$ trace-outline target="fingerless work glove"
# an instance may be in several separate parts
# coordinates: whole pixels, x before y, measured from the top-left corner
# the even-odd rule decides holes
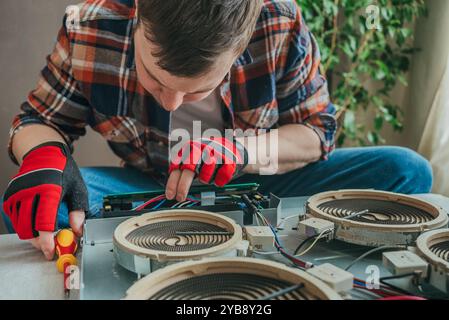
[[[199,180],[206,184],[214,184],[219,187],[225,186],[245,168],[248,160],[247,152],[244,146],[236,140],[231,140],[224,138],[218,138],[204,139],[190,140],[178,153],[170,162],[169,172],[170,174],[175,170],[189,170],[195,172]]]
[[[10,217],[12,224],[20,239],[25,240],[34,238],[39,236],[39,231],[53,232],[57,227],[57,213],[62,199],[67,202],[69,212],[75,210],[88,211],[87,189],[83,181],[79,170],[70,153],[69,149],[65,144],[57,142],[49,142],[38,146],[29,151],[23,158],[23,162],[17,175],[12,178],[5,193],[3,205],[4,212]]]

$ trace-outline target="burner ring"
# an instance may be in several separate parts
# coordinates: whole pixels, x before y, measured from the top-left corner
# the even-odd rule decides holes
[[[171,252],[181,252],[199,250],[215,247],[230,240],[233,234],[229,233],[227,229],[211,224],[202,222],[187,220],[176,220],[172,221],[166,221],[145,225],[134,230],[125,237],[129,242],[141,248]],[[178,234],[182,232],[184,234]]]
[[[310,197],[306,205],[306,211],[311,216],[333,222],[335,226],[334,235],[335,239],[355,244],[373,247],[388,245],[413,245],[419,236],[424,232],[431,230],[447,227],[449,219],[447,213],[442,209],[430,203],[415,197],[386,192],[369,190],[341,190],[321,193]]]
[[[440,265],[449,273],[449,229],[442,229],[425,233],[418,238],[417,243],[417,247],[419,254],[432,264]]]
[[[350,220],[360,222],[370,224],[395,225],[410,225],[430,222],[435,219],[433,215],[420,208],[410,206],[403,203],[397,203],[389,200],[367,199],[337,199],[321,203],[318,207],[322,212],[334,217],[344,219],[359,212],[366,210],[369,212],[356,216]]]
[[[157,261],[175,261],[199,258],[206,256],[215,256],[223,254],[236,247],[242,240],[242,229],[232,220],[221,215],[203,211],[182,209],[182,210],[160,211],[156,213],[150,213],[129,219],[120,224],[114,231],[113,243],[119,257],[122,253],[151,259]]]
[[[302,271],[288,267],[280,263],[252,258],[245,258],[221,259],[216,258],[193,262],[186,262],[173,265],[157,271],[139,281],[128,290],[125,299],[132,300],[138,299],[149,300],[252,300],[263,299],[292,300],[341,300],[341,296],[319,280]]]
[[[311,197],[307,203],[307,212],[316,217],[332,221],[338,225],[369,228],[373,230],[390,230],[407,232],[431,230],[437,228],[447,226],[448,222],[447,214],[441,209],[425,201],[413,197],[386,192],[366,190],[342,190],[344,191],[329,192],[321,193]]]
[[[435,244],[434,245],[430,247],[431,252],[435,254],[438,257],[448,262],[449,262],[449,238],[448,240]]]

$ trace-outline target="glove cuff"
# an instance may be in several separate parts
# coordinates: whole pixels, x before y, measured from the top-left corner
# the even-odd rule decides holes
[[[46,142],[34,147],[30,150],[22,157],[22,161],[25,160],[26,157],[34,151],[43,147],[52,146],[58,147],[62,150],[63,154],[67,157],[70,153],[70,151],[67,145],[61,142],[57,141],[49,141],[51,142]]]
[[[244,145],[241,143],[235,138],[233,140],[234,145],[235,145],[237,150],[242,158],[242,163],[239,163],[237,164],[238,168],[238,172],[240,172],[245,169],[248,164],[248,152]]]

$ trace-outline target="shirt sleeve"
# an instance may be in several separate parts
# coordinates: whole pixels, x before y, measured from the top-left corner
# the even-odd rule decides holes
[[[30,92],[27,99],[20,107],[21,112],[15,116],[10,132],[10,137],[8,147],[9,156],[14,163],[18,164],[17,160],[12,152],[12,140],[15,134],[25,126],[33,124],[43,124],[51,127],[60,133],[73,151],[73,142],[86,133],[85,129],[91,109],[88,102],[80,91],[79,85],[74,77],[71,62],[71,46],[68,33],[66,27],[66,16],[63,21],[63,25],[59,31],[56,43],[53,51],[47,58],[47,62],[40,75],[37,86],[34,90]]]
[[[337,124],[335,115],[336,109],[330,100],[327,81],[320,71],[321,58],[319,49],[316,41],[303,20],[299,7],[298,7],[295,21],[290,34],[286,39],[281,47],[281,53],[278,62],[281,73],[276,85],[280,125],[293,124],[302,124],[314,130],[321,140],[322,160],[326,160],[335,147],[335,139]]]

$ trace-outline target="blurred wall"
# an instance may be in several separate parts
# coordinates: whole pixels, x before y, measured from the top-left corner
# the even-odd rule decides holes
[[[2,16],[0,23],[0,39],[1,43],[0,60],[0,142],[0,168],[2,173],[0,177],[0,190],[4,190],[9,178],[17,169],[8,158],[6,148],[10,125],[13,118],[19,111],[20,104],[26,99],[28,92],[35,87],[40,71],[45,64],[45,58],[52,51],[58,30],[61,26],[64,13],[67,5],[79,2],[78,0],[0,0],[0,9]],[[76,146],[75,156],[81,166],[96,165],[117,165],[118,161],[109,150],[106,144],[100,136],[93,132],[89,132],[88,137],[80,140]]]
[[[26,99],[28,92],[35,87],[40,71],[45,64],[45,58],[52,51],[58,30],[61,26],[66,7],[70,4],[81,2],[80,0],[0,0],[0,10],[2,17],[0,21],[0,136],[0,193],[3,193],[10,178],[17,170],[8,157],[6,149],[10,125],[13,118],[19,111],[20,104]],[[76,146],[75,157],[81,166],[104,165],[118,165],[118,159],[111,153],[103,139],[96,133],[89,131],[88,137],[80,140]],[[2,222],[0,217],[0,234],[2,231]]]
[[[415,149],[419,146],[430,111],[433,102],[439,86],[444,74],[449,53],[449,0],[427,0],[429,11],[429,17],[418,20],[415,30],[415,35],[416,39],[415,46],[422,50],[415,55],[412,65],[409,90],[403,106],[405,113],[405,130],[400,136],[398,143]]]

